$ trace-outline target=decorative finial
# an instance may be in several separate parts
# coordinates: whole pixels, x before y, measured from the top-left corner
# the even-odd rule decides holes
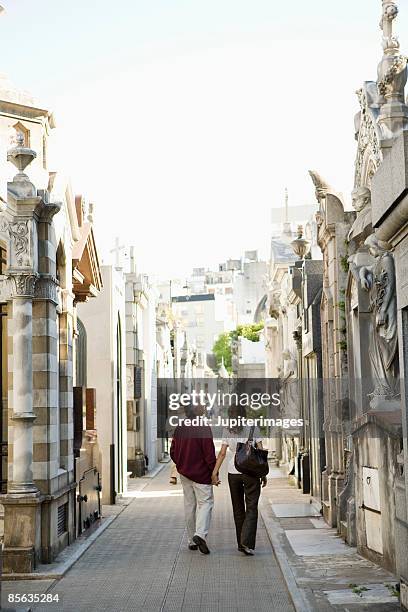
[[[19,171],[19,172],[13,180],[18,181],[28,180],[28,177],[24,173],[25,168],[36,158],[36,152],[29,148],[25,147],[24,136],[21,132],[18,132],[16,136],[16,146],[9,150],[7,154],[7,160],[14,164]]]
[[[405,104],[405,95],[404,90],[407,80],[407,57],[400,54],[400,47],[398,38],[393,31],[393,23],[398,14],[398,8],[395,0],[382,0],[382,15],[380,26],[383,32],[383,56],[378,68],[378,74],[377,85],[381,109],[378,121],[382,134],[382,140],[386,141],[396,137],[401,131],[406,129],[408,117],[408,108]]]
[[[310,250],[311,245],[309,241],[303,238],[304,229],[302,225],[298,225],[297,232],[297,238],[293,241],[292,241],[291,245],[295,254],[302,260],[303,260]]]
[[[11,162],[18,169],[18,173],[14,177],[12,182],[8,184],[8,190],[12,192],[16,196],[22,198],[28,198],[37,196],[37,191],[34,185],[30,181],[28,176],[24,172],[26,168],[36,157],[36,152],[28,147],[24,146],[24,135],[17,133],[16,136],[17,145],[8,150],[7,155],[7,161]]]
[[[24,147],[25,143],[24,135],[20,132],[17,132],[16,137],[16,143],[17,147]]]
[[[382,12],[382,16],[380,26],[383,32],[383,49],[386,54],[396,54],[399,50],[400,45],[399,44],[398,38],[393,32],[393,22],[396,18],[398,14],[398,7],[395,0],[382,0],[383,7]]]

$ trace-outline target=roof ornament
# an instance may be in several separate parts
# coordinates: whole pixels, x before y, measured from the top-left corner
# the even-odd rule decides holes
[[[380,23],[380,27],[383,32],[383,48],[385,53],[391,53],[393,54],[398,53],[400,47],[398,37],[393,32],[393,22],[398,15],[399,10],[395,0],[382,0],[383,7],[381,20]]]
[[[327,193],[332,191],[331,186],[322,178],[318,172],[313,170],[309,170],[309,174],[312,180],[315,187],[315,193],[317,201],[319,202],[326,197]]]
[[[377,85],[381,110],[379,121],[383,134],[383,139],[387,140],[396,136],[405,128],[408,115],[408,108],[405,104],[405,98],[404,91],[407,80],[407,66],[408,58],[400,53],[400,46],[398,38],[394,32],[394,21],[398,14],[398,7],[395,0],[382,0],[382,14],[380,26],[383,32],[383,56],[378,68],[378,76]]]
[[[283,227],[283,234],[292,237],[291,223],[289,221],[289,201],[288,190],[289,189],[285,188],[285,205],[284,209],[285,213]]]
[[[38,194],[35,187],[30,181],[29,178],[25,172],[26,167],[29,166],[36,157],[36,152],[28,147],[25,146],[24,135],[20,133],[17,133],[16,138],[16,145],[7,151],[7,161],[12,163],[17,168],[18,172],[14,177],[12,182],[8,184],[8,189],[16,196],[25,198],[34,197]]]
[[[22,181],[29,180],[27,176],[24,172],[26,168],[36,157],[36,153],[31,149],[25,146],[24,136],[20,131],[16,135],[16,146],[9,150],[7,154],[7,160],[14,164],[19,171],[14,180],[18,180]]]
[[[303,237],[304,233],[303,225],[299,225],[297,231],[297,238],[292,241],[291,245],[294,252],[300,260],[304,260],[306,256],[310,251],[311,243]]]

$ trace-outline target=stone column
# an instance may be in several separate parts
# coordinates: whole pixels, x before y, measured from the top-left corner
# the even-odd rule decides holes
[[[38,242],[37,227],[38,209],[42,201],[35,187],[23,171],[35,157],[35,152],[23,146],[23,142],[18,142],[16,146],[8,152],[7,159],[15,165],[19,171],[12,181],[7,184],[7,206],[4,212],[4,223],[9,237],[8,248],[8,267],[6,273],[9,283],[10,326],[12,333],[12,371],[9,372],[12,386],[12,409],[11,422],[13,433],[10,443],[10,480],[7,494],[0,496],[5,510],[4,531],[3,570],[4,574],[20,572],[26,573],[34,570],[39,554],[41,535],[40,507],[41,495],[33,481],[33,422],[35,418],[33,411],[32,319],[32,304],[38,272]]]
[[[33,413],[33,386],[32,363],[32,302],[36,278],[35,274],[10,274],[12,297],[13,325],[13,413],[12,418],[14,427],[13,438],[13,456],[12,479],[8,492],[21,494],[36,493],[38,489],[33,482],[33,433],[32,428],[35,417]]]
[[[33,424],[35,417],[33,410],[32,378],[32,301],[36,278],[35,274],[11,274],[9,276],[11,288],[11,295],[13,346],[13,410],[11,418],[13,426],[12,465],[11,481],[8,486],[8,493],[0,498],[5,510],[4,550],[3,557],[3,570],[5,574],[16,572],[32,572],[36,564],[36,551],[38,547],[40,535],[40,493],[33,481]]]

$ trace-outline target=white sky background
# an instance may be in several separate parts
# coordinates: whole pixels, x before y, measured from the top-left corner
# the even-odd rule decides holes
[[[381,57],[381,33],[378,27],[382,0],[328,2],[324,0],[138,0],[57,0],[3,0],[7,11],[0,19],[1,72],[6,72],[16,85],[33,93],[43,105],[54,110],[57,119],[55,165],[71,176],[75,192],[95,202],[96,239],[103,255],[109,252],[118,234],[123,244],[135,244],[139,270],[170,277],[188,273],[193,266],[207,266],[256,248],[267,253],[272,207],[282,205],[285,185],[293,204],[314,203],[314,189],[306,171],[314,168],[348,198],[353,185],[355,147],[353,118],[359,107],[354,91],[366,80],[375,80],[377,65]],[[397,27],[403,52],[408,49],[408,0],[401,0]]]

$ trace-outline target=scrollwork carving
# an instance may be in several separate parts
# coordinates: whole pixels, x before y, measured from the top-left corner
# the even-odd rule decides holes
[[[9,227],[9,223],[8,222],[4,217],[2,214],[0,217],[0,232],[4,232],[4,233],[8,232]]]
[[[402,75],[407,66],[408,58],[402,55],[400,55],[395,58],[393,62],[385,71],[382,77],[378,82],[378,90],[381,95],[387,97],[387,95],[391,95],[397,92],[398,93],[403,96],[403,87],[402,90],[402,94],[398,91],[401,89],[401,85],[396,82],[399,75]]]
[[[357,139],[358,140],[357,155],[355,165],[355,188],[365,186],[367,179],[369,180],[382,161],[382,155],[380,145],[378,130],[376,124],[376,119],[374,115],[374,111],[370,108],[366,90],[362,88],[356,92],[357,94],[361,110],[359,116]],[[374,167],[368,172],[370,164]],[[374,83],[369,85],[375,85]]]
[[[10,223],[8,229],[10,237],[14,244],[15,252],[15,260],[20,267],[24,265],[25,258],[27,258],[29,254],[29,232],[28,221],[18,221],[20,222]]]

